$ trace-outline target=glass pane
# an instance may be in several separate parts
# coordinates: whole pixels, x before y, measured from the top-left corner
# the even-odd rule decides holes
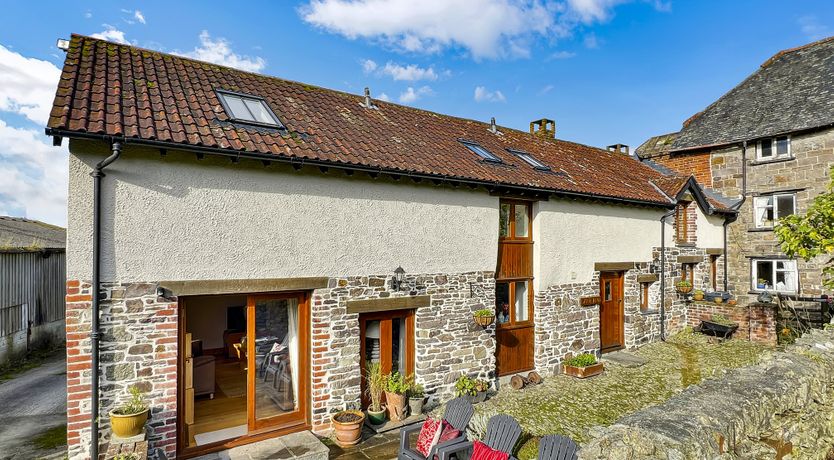
[[[605,281],[604,284],[604,300],[608,301],[612,300],[611,283],[611,281]]]
[[[391,368],[392,372],[398,372],[403,375],[407,375],[405,366],[406,364],[406,359],[405,355],[406,349],[405,338],[406,340],[405,327],[406,322],[404,318],[394,318],[392,321],[392,330],[391,361],[392,365]]]
[[[466,147],[479,156],[484,159],[492,161],[500,161],[500,159],[490,152],[484,148],[479,145],[473,144],[464,144]]]
[[[380,336],[380,321],[375,320],[366,322],[365,337],[365,359],[366,363],[376,363],[380,362],[381,349]]]
[[[510,294],[509,283],[496,283],[496,317],[499,324],[510,322],[510,312],[509,308],[510,302]]]
[[[756,264],[757,277],[756,284],[757,289],[773,289],[774,284],[773,275],[773,261],[757,261]]]
[[[527,205],[515,204],[515,237],[528,237],[528,209]]]
[[[789,142],[787,137],[778,137],[776,140],[776,152],[777,156],[783,156],[788,154],[788,146]]]
[[[773,155],[772,148],[772,141],[771,139],[761,140],[761,157],[770,157]]]
[[[255,118],[255,121],[268,124],[275,124],[275,122],[271,115],[268,111],[263,101],[257,100],[248,99],[244,99],[245,104]]]
[[[296,299],[272,299],[258,301],[255,306],[255,362],[256,366],[255,385],[255,415],[259,420],[295,411],[297,407],[298,382],[297,369],[299,357],[298,350],[298,304]]]
[[[249,111],[244,103],[241,98],[234,96],[224,94],[222,96],[226,102],[232,112],[231,116],[236,119],[246,120],[250,121],[254,121]]]
[[[500,204],[500,213],[499,217],[500,221],[499,226],[499,234],[501,237],[505,237],[509,236],[509,226],[510,204]]]
[[[794,197],[791,195],[782,195],[776,197],[777,205],[778,219],[789,215],[794,214]]]
[[[527,281],[515,282],[515,322],[521,322],[529,320],[528,298]]]

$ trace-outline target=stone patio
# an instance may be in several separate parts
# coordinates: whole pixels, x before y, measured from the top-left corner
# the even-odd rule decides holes
[[[400,430],[398,429],[381,433],[376,433],[367,426],[363,428],[362,441],[355,446],[344,448],[340,447],[332,439],[325,439],[324,441],[328,446],[331,459],[348,460],[377,460],[396,459],[399,447]]]
[[[329,452],[328,448],[314,435],[308,431],[304,431],[266,440],[194,458],[197,460],[245,460],[274,459],[279,460],[288,459],[311,460],[327,460]]]

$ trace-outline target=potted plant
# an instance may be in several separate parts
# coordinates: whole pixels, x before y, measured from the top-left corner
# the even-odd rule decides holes
[[[688,280],[679,280],[676,284],[676,289],[678,293],[682,294],[686,294],[692,291],[692,283]]]
[[[716,304],[722,304],[724,299],[722,298],[724,297],[719,295],[714,297],[713,300]]]
[[[723,315],[717,314],[711,316],[710,320],[702,320],[699,328],[699,332],[709,335],[725,338],[730,337],[738,328],[738,324],[730,320]]]
[[[331,418],[335,433],[337,443],[341,446],[345,447],[357,444],[361,438],[362,426],[365,419],[365,414],[358,410],[344,410],[333,414]]]
[[[479,325],[483,327],[487,327],[493,323],[495,319],[495,315],[493,311],[489,309],[479,309],[473,313],[474,321]]]
[[[603,364],[599,362],[594,354],[584,353],[571,358],[564,362],[563,367],[564,374],[583,379],[597,375],[603,372],[604,368]]]
[[[737,300],[734,298],[729,298],[727,302],[728,305],[733,306],[737,305]]]
[[[476,393],[474,399],[474,403],[479,403],[485,401],[486,397],[488,391],[490,386],[490,382],[486,380],[480,379],[474,380],[474,388]]]
[[[382,398],[385,388],[386,380],[384,376],[379,362],[372,362],[367,365],[365,378],[366,380],[366,392],[371,401],[367,411],[368,420],[373,425],[380,425],[385,422],[385,409],[382,405]]]
[[[397,371],[385,377],[385,389],[386,405],[389,419],[393,421],[400,421],[406,418],[405,409],[407,405],[407,400],[406,395],[408,388],[408,383],[404,376]]]
[[[132,385],[129,389],[130,399],[124,404],[110,411],[109,414],[111,424],[111,428],[114,435],[123,438],[128,438],[139,435],[142,431],[148,418],[149,409],[139,388]]]
[[[470,378],[466,375],[461,375],[458,379],[455,384],[455,396],[458,397],[464,396],[472,402],[473,402],[477,392],[475,389],[475,380]]]
[[[410,413],[413,416],[422,414],[425,399],[424,388],[420,383],[412,383],[409,387],[408,394],[408,402]],[[413,382],[413,376],[411,381]]]
[[[757,281],[757,289],[763,290],[767,288],[767,280],[760,278]]]
[[[703,290],[697,289],[699,290],[694,290],[693,295],[693,300],[700,301],[704,300],[704,296],[705,294]]]

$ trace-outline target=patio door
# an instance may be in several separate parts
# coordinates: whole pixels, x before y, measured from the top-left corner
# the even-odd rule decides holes
[[[624,279],[622,272],[602,272],[600,275],[600,295],[601,299],[600,318],[600,331],[601,351],[604,352],[617,350],[624,347],[624,315],[623,292]]]
[[[370,402],[366,394],[366,384],[365,377],[368,363],[379,363],[383,374],[398,372],[402,375],[407,376],[414,373],[414,310],[397,310],[390,311],[360,314],[359,318],[360,328],[360,366],[362,378],[361,385],[363,406],[367,407]]]

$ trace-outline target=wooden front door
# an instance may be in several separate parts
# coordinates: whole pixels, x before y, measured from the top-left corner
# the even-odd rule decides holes
[[[496,358],[497,374],[501,376],[534,369],[534,341],[532,267],[531,204],[527,202],[502,200],[500,204],[500,213],[498,263],[496,279]]]
[[[600,332],[601,348],[602,352],[613,351],[624,347],[624,313],[623,290],[623,272],[603,272],[600,276],[600,295],[601,299],[600,318]]]
[[[362,401],[363,407],[367,407],[370,401],[366,393],[366,384],[365,377],[368,363],[379,362],[383,374],[398,372],[405,376],[412,375],[414,371],[414,310],[396,310],[390,311],[360,314],[359,318],[360,328],[360,358]]]

